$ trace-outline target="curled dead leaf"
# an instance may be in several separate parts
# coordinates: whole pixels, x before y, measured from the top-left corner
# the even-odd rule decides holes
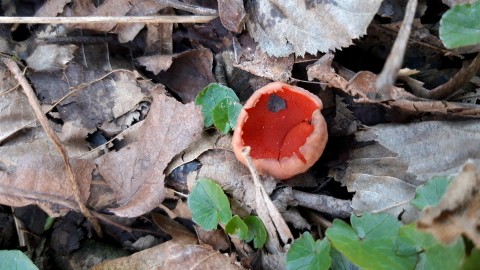
[[[126,146],[117,152],[110,152],[99,159],[99,172],[109,184],[115,193],[120,207],[111,210],[116,214],[127,217],[135,217],[151,210],[163,201],[165,195],[164,184],[164,171],[168,164],[174,156],[183,150],[200,137],[203,130],[203,121],[200,109],[192,103],[183,105],[174,99],[158,93],[163,89],[153,89],[154,96],[150,111],[145,121],[138,131],[138,140]]]

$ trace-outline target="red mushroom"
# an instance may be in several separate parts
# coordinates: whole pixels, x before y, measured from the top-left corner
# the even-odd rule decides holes
[[[237,159],[246,165],[247,162],[241,152],[246,145],[251,147],[250,155],[257,170],[263,175],[268,174],[278,179],[286,179],[303,172],[310,168],[321,156],[326,144],[328,137],[326,122],[320,111],[322,107],[322,102],[317,96],[299,87],[293,86],[279,82],[273,82],[257,90],[247,101],[239,115],[232,140],[232,146]]]

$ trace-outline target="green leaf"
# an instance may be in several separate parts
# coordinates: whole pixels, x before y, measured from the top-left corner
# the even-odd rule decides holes
[[[0,269],[5,270],[14,270],[18,269],[27,270],[38,270],[38,267],[22,252],[18,250],[0,250]]]
[[[417,187],[415,198],[411,202],[412,205],[421,210],[428,206],[436,206],[440,201],[448,186],[451,181],[451,177],[434,177],[428,181],[422,186]]]
[[[412,224],[401,227],[399,231],[399,236],[397,240],[397,244],[401,253],[407,251],[416,251],[415,254],[418,257],[416,267],[415,269],[420,270],[428,269],[437,270],[449,270],[460,269],[464,259],[465,253],[465,249],[463,239],[459,238],[454,242],[448,245],[445,245],[439,242],[434,236],[429,233],[418,230],[415,224]]]
[[[310,233],[305,232],[302,236],[294,241],[291,246],[287,254],[286,259],[286,266],[288,270],[302,269],[307,270],[320,270],[324,269],[326,270],[330,267],[331,263],[330,250],[330,244],[327,239],[319,240],[315,241]]]
[[[200,225],[204,230],[212,230],[216,228],[219,222],[225,224],[231,219],[232,215],[230,208],[230,204],[227,197],[219,185],[209,179],[199,179],[188,197],[188,205],[191,212],[193,221]]]
[[[461,269],[464,270],[478,270],[478,266],[480,265],[480,250],[476,248],[475,248],[469,253],[471,254],[467,257],[466,258],[463,264]]]
[[[471,4],[465,4],[453,6],[451,9],[444,13],[440,21],[439,35],[442,41],[447,48],[455,48],[463,46],[475,45],[480,43],[480,1],[477,1]]]
[[[262,248],[266,242],[267,238],[267,232],[265,227],[261,219],[256,216],[249,216],[243,219],[248,228],[248,236],[246,239],[247,243],[253,240],[254,247],[258,249],[258,248]]]
[[[53,217],[48,216],[45,222],[44,227],[44,231],[47,231],[52,227],[55,220]]]
[[[225,227],[225,232],[226,232],[231,235],[236,235],[242,240],[246,240],[248,235],[248,228],[244,221],[237,215],[233,216],[228,222]]]
[[[395,217],[387,214],[368,214],[360,217],[352,216],[350,220],[352,225],[351,226],[341,220],[334,220],[333,226],[326,231],[326,235],[334,247],[353,263],[363,269],[413,269],[416,261],[416,256],[406,256],[398,253],[395,241],[401,224]]]
[[[238,116],[242,108],[242,105],[236,101],[230,98],[225,98],[218,103],[213,110],[212,117],[213,115],[213,120],[215,127],[221,131],[222,133],[227,134],[230,130],[234,129],[237,121]]]
[[[330,255],[332,259],[332,261],[331,270],[358,270],[360,269],[356,266],[337,250],[335,248],[331,248]]]
[[[205,127],[209,127],[214,124],[213,115],[213,111],[216,106],[224,99],[229,98],[234,101],[239,102],[239,100],[237,96],[233,90],[225,86],[216,83],[212,83],[203,89],[197,96],[195,100],[195,105],[202,105],[202,112],[204,116],[204,123]]]

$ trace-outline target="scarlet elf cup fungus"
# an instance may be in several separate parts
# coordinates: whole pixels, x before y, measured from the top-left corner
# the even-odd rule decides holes
[[[232,140],[232,146],[237,159],[246,165],[247,162],[241,152],[246,145],[251,147],[250,153],[254,165],[261,175],[268,174],[278,179],[283,180],[304,172],[312,166],[321,156],[325,147],[328,137],[326,122],[321,113],[322,103],[318,97],[304,89],[279,82],[273,82],[257,90],[247,101],[239,115]]]

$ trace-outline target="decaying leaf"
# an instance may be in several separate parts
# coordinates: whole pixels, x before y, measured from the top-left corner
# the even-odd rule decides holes
[[[46,1],[41,7],[41,8],[36,11],[35,16],[55,16],[63,12],[64,6],[68,3],[72,1],[70,0],[49,0],[51,1]]]
[[[175,57],[171,65],[168,70],[161,72],[157,76],[160,82],[164,84],[180,97],[183,103],[188,103],[194,100],[197,94],[205,87],[209,84],[215,82],[212,71],[213,67],[213,55],[211,51],[204,48],[187,51]]]
[[[30,123],[37,119],[36,118],[29,104],[25,95],[21,90],[21,88],[13,89],[17,83],[11,73],[2,65],[0,68],[0,90],[0,124],[0,143],[7,138],[22,129]]]
[[[12,206],[24,206],[30,204],[37,204],[45,210],[50,216],[58,216],[65,213],[69,210],[77,209],[77,204],[74,199],[72,188],[66,180],[67,176],[64,169],[64,163],[62,158],[58,156],[34,153],[31,152],[14,157],[4,155],[5,153],[0,150],[0,203]],[[81,201],[86,202],[90,192],[91,173],[95,166],[93,162],[88,160],[72,159],[70,160],[79,188]]]
[[[287,56],[292,53],[302,56],[306,53],[315,54],[319,51],[326,52],[351,45],[353,39],[366,34],[366,29],[376,13],[382,1],[378,0],[359,1],[351,0],[309,0],[305,1],[295,0],[275,0],[271,1],[247,1],[247,12],[249,16],[246,23],[248,31],[264,51],[273,56]]]
[[[143,270],[156,269],[224,269],[228,270],[233,269],[243,269],[236,261],[234,257],[229,257],[215,250],[210,246],[206,245],[192,245],[177,243],[173,240],[164,243],[152,248],[136,253],[130,256],[104,262],[93,267],[94,270],[113,269],[124,270],[131,269]]]
[[[463,167],[460,173],[449,185],[446,191],[438,205],[434,207],[424,209],[420,220],[417,226],[432,233],[439,239],[445,243],[450,243],[462,235],[466,236],[473,241],[476,247],[480,247],[480,222],[479,218],[480,214],[480,172],[474,163],[468,162]]]
[[[200,109],[193,104],[183,105],[171,98],[159,93],[159,86],[154,92],[154,98],[150,111],[144,123],[139,129],[138,141],[131,143],[117,152],[110,152],[100,158],[99,165],[99,171],[116,193],[120,207],[111,210],[119,216],[132,217],[138,216],[153,209],[163,200],[165,195],[164,184],[164,170],[172,158],[200,137],[203,130],[203,122]]]
[[[242,0],[218,0],[218,6],[220,19],[225,28],[231,31],[236,32],[241,32],[246,15],[244,6]]]
[[[37,71],[58,71],[62,69],[66,68],[66,64],[75,56],[73,55],[77,48],[77,46],[73,45],[67,45],[63,46],[57,45],[39,45],[35,50],[26,60],[29,67]]]
[[[242,48],[239,43],[234,40],[234,44],[235,54],[237,58],[237,62],[233,66],[260,77],[266,78],[275,81],[287,81],[291,76],[294,60],[294,56],[292,55],[284,57],[273,57],[268,55],[255,46],[253,42],[245,42]]]
[[[428,115],[435,119],[441,117],[449,119],[460,118],[476,118],[480,117],[480,106],[475,104],[431,100],[418,97],[399,87],[393,86],[388,89],[389,99],[381,99],[375,88],[377,77],[374,73],[367,71],[361,71],[354,75],[348,80],[335,72],[331,67],[333,56],[327,54],[311,65],[307,68],[307,72],[309,80],[317,79],[343,91],[352,96],[357,97],[356,102],[365,103],[378,103],[390,111],[387,111],[389,119],[393,121],[404,121],[413,117]],[[342,73],[347,74],[347,72]]]
[[[208,134],[207,132],[203,132],[201,138],[196,141],[186,149],[177,155],[169,164],[165,171],[166,175],[168,175],[176,168],[180,166],[196,159],[203,153],[209,150],[216,148],[217,142],[221,136],[220,133],[213,135]]]
[[[397,215],[406,210],[405,218],[412,218],[411,214],[415,215],[416,211],[408,202],[415,197],[415,187],[435,176],[442,176],[455,174],[458,168],[468,159],[472,159],[476,164],[480,164],[480,149],[471,146],[480,144],[480,136],[478,132],[480,125],[479,121],[449,122],[432,121],[408,124],[381,124],[356,133],[356,140],[360,142],[365,146],[352,150],[345,173],[337,176],[337,180],[345,184],[350,192],[356,192],[351,205],[357,213],[370,212],[386,212]]]
[[[146,70],[153,72],[155,75],[159,73],[168,69],[172,65],[175,55],[168,55],[156,54],[149,56],[145,56],[137,58],[138,63],[146,68]]]

